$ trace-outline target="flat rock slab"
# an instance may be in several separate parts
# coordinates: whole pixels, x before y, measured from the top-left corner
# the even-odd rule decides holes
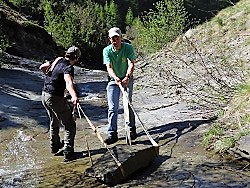
[[[237,143],[235,147],[230,150],[235,153],[237,155],[247,159],[250,159],[250,135],[245,136],[241,137],[241,138]]]
[[[97,160],[95,164],[84,172],[84,175],[90,177],[94,177],[102,181],[106,184],[113,186],[123,181],[132,174],[138,170],[146,167],[150,165],[159,154],[159,148],[151,145],[143,145],[133,145],[132,146],[126,145],[117,145],[110,149],[111,153],[108,151],[103,155],[99,158]],[[119,167],[117,164],[111,154],[112,153],[121,164]]]

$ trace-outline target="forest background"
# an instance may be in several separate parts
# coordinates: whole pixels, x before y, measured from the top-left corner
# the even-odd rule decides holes
[[[37,30],[36,26],[45,28],[46,32],[50,34],[56,43],[56,47],[61,47],[65,49],[72,45],[78,45],[84,54],[81,58],[81,65],[88,68],[97,69],[102,69],[106,68],[102,64],[102,50],[108,43],[107,36],[107,32],[110,27],[116,26],[121,28],[125,38],[129,39],[134,45],[139,55],[143,56],[157,51],[163,48],[170,42],[176,39],[176,37],[191,28],[211,18],[222,9],[237,2],[236,0],[232,1],[224,0],[194,0],[167,0],[163,1],[151,0],[126,0],[122,1],[116,0],[107,1],[101,0],[92,1],[88,0],[1,0],[1,3],[7,5],[12,9],[22,14],[27,20],[24,25],[32,30]],[[14,55],[12,48],[14,42],[11,40],[9,35],[1,27],[0,32],[0,42],[1,52],[6,51]]]

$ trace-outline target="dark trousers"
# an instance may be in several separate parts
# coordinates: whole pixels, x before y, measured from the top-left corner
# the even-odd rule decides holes
[[[66,98],[64,97],[59,96],[55,96],[45,92],[42,92],[42,102],[47,112],[50,119],[50,139],[51,147],[58,147],[60,144],[60,138],[59,134],[60,126],[63,125],[64,127],[64,149],[66,153],[73,152],[74,150],[74,142],[76,131],[76,124],[72,116],[72,111],[68,102]]]

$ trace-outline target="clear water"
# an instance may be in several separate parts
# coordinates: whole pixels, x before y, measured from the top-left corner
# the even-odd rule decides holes
[[[23,186],[24,179],[25,181],[25,187],[33,187],[36,183],[36,178],[30,178],[33,179],[29,181],[25,180],[28,176],[29,176],[27,171],[32,170],[33,172],[32,176],[34,176],[35,169],[39,169],[39,165],[36,162],[36,150],[34,150],[29,142],[33,139],[25,134],[22,130],[18,130],[11,141],[8,143],[6,152],[2,154],[1,160],[0,165],[1,163],[0,174],[0,187],[6,188],[19,187]]]

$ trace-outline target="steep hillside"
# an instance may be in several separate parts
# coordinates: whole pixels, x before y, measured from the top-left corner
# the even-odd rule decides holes
[[[0,2],[0,22],[1,28],[0,26],[1,33],[7,37],[10,47],[6,51],[7,53],[14,54],[21,57],[29,58],[33,59],[33,58],[42,60],[44,58],[51,58],[58,54],[64,52],[58,48],[56,44],[53,40],[51,36],[45,31],[45,29],[29,21],[18,13],[11,9],[7,6]]]
[[[215,150],[219,152],[223,152],[235,146],[242,136],[246,135],[250,132],[249,126],[250,122],[246,115],[250,107],[247,96],[243,95],[239,95],[239,86],[245,84],[245,93],[249,92],[246,88],[249,88],[247,81],[249,77],[250,47],[250,0],[242,0],[234,6],[225,9],[219,12],[212,20],[186,32],[186,34],[180,37],[173,43],[160,52],[139,62],[137,73],[137,78],[136,89],[147,87],[154,88],[156,95],[163,95],[166,97],[176,98],[177,101],[184,100],[193,108],[199,108],[207,112],[207,116],[219,116],[215,124],[221,132],[217,130],[211,129],[211,134],[207,133],[204,138],[204,143],[207,148]],[[238,100],[232,100],[235,96],[237,93]],[[244,103],[244,111],[242,108]]]
[[[242,0],[236,5],[223,10],[215,17],[210,21],[186,32],[185,35],[179,37],[175,42],[170,44],[161,51],[141,61],[139,66],[138,83],[138,87],[152,87],[168,94],[171,89],[186,99],[191,95],[197,99],[190,99],[195,102],[200,105],[205,104],[208,108],[216,109],[218,104],[224,105],[232,95],[227,91],[233,91],[237,84],[242,82],[245,78],[250,56],[249,52],[250,48],[249,44],[250,40],[249,35],[250,28],[249,24],[250,10],[249,0]],[[208,103],[215,104],[209,106]]]

